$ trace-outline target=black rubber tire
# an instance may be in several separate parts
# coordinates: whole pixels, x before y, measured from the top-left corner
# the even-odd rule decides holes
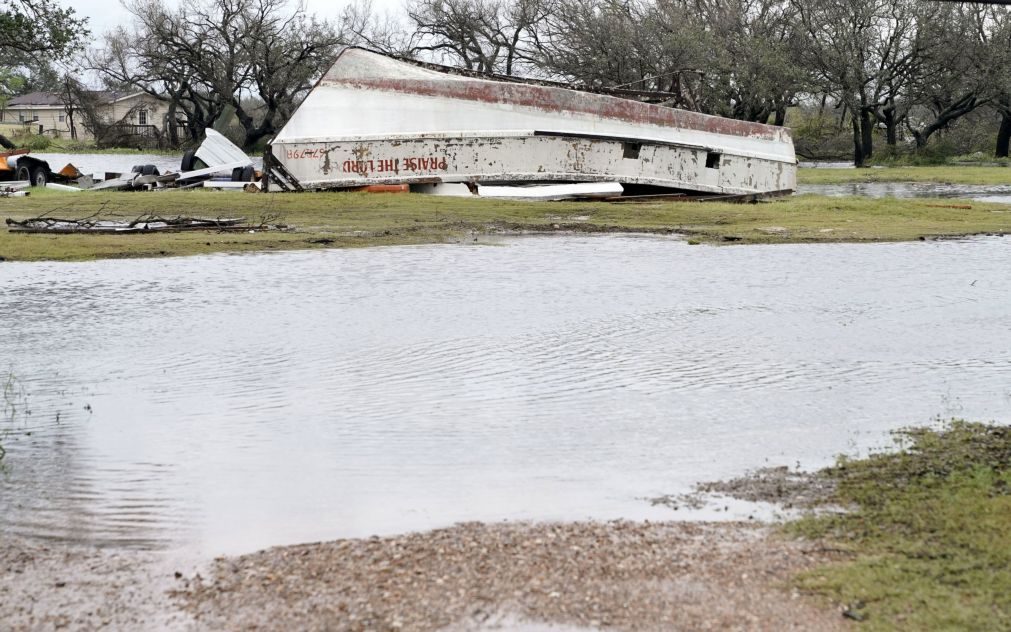
[[[185,172],[196,170],[196,163],[195,150],[189,150],[184,153],[181,162],[180,171]]]
[[[27,165],[19,165],[16,171],[16,181],[31,181],[31,171]]]
[[[36,187],[45,187],[48,181],[48,169],[42,166],[34,166],[30,172],[30,176],[31,186]]]
[[[134,165],[131,169],[131,173],[138,173],[138,174],[142,172],[144,165]]]
[[[252,182],[255,178],[255,170],[252,165],[250,165],[243,168],[242,173],[242,182]]]
[[[230,181],[235,182],[243,182],[242,177],[243,167],[237,167],[232,170]]]
[[[148,165],[143,165],[140,174],[146,176],[156,176],[160,175],[159,171],[156,166],[151,164],[146,164]]]

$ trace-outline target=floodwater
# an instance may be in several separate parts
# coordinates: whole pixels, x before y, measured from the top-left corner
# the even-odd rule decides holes
[[[14,371],[16,413],[5,422],[6,471],[0,475],[0,533],[136,547],[234,554],[271,545],[430,528],[464,520],[626,518],[676,519],[684,513],[648,504],[644,497],[688,491],[695,482],[729,477],[763,465],[823,466],[838,452],[853,453],[888,444],[888,430],[954,416],[1011,424],[1011,240],[1001,238],[871,245],[691,246],[677,239],[636,236],[574,236],[507,240],[497,245],[441,245],[76,263],[0,263],[0,368]]]
[[[97,176],[104,178],[106,172],[129,173],[135,165],[153,164],[158,168],[160,173],[173,172],[179,172],[181,162],[182,152],[176,155],[138,153],[114,154],[93,154],[81,153],[69,154],[47,153],[37,153],[33,152],[32,155],[47,161],[52,169],[57,171],[70,162],[82,173]],[[262,156],[252,156],[253,163],[258,169],[262,164]]]
[[[856,196],[878,198],[885,197],[908,198],[946,198],[971,199],[988,202],[1003,203],[1011,203],[1011,169],[1008,170],[1008,185],[961,185],[937,183],[881,182],[865,183],[819,184],[798,185],[796,194],[814,194],[830,196]]]

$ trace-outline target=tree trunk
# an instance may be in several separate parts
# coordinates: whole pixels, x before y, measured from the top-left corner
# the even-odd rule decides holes
[[[851,118],[854,146],[854,166],[858,168],[864,167],[865,157],[863,153],[863,144],[861,134],[861,128],[859,120],[855,115]]]
[[[170,102],[168,108],[165,121],[165,124],[168,128],[169,144],[174,148],[179,146],[178,130],[176,117],[177,105],[175,98]]]
[[[777,108],[775,112],[775,116],[774,125],[781,127],[785,125],[786,113],[786,107],[782,106]]]
[[[895,147],[897,143],[897,124],[894,107],[889,106],[883,112],[884,123],[886,128],[886,144],[891,147]]]
[[[860,114],[861,141],[862,145],[862,151],[864,159],[872,157],[873,153],[873,126],[871,112],[867,109],[862,108]]]
[[[999,158],[1005,158],[1009,156],[1009,144],[1011,144],[1011,110],[1002,110],[1002,114],[1001,123],[998,131],[995,156]]]

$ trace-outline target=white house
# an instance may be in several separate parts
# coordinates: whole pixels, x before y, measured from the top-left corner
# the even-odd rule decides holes
[[[143,92],[128,93],[103,91],[94,93],[98,102],[98,113],[105,123],[133,128],[133,133],[146,136],[163,129],[167,105]],[[10,99],[0,115],[0,122],[34,126],[34,132],[59,137],[71,137],[70,115],[62,94],[47,92],[34,92]],[[93,134],[83,126],[81,113],[74,113],[74,124],[79,140],[93,140]]]

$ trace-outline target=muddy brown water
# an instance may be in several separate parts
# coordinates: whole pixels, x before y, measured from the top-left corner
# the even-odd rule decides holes
[[[1001,238],[872,245],[691,246],[677,239],[635,236],[514,238],[495,245],[464,244],[74,263],[0,263],[0,369],[16,376],[18,411],[0,423],[7,454],[0,480],[0,533],[122,547],[186,549],[210,554],[248,552],[264,546],[422,529],[464,520],[626,518],[672,519],[685,515],[642,498],[689,490],[695,482],[733,477],[750,468],[780,464],[818,467],[838,454],[887,444],[888,430],[954,416],[1011,423],[1011,240]]]

